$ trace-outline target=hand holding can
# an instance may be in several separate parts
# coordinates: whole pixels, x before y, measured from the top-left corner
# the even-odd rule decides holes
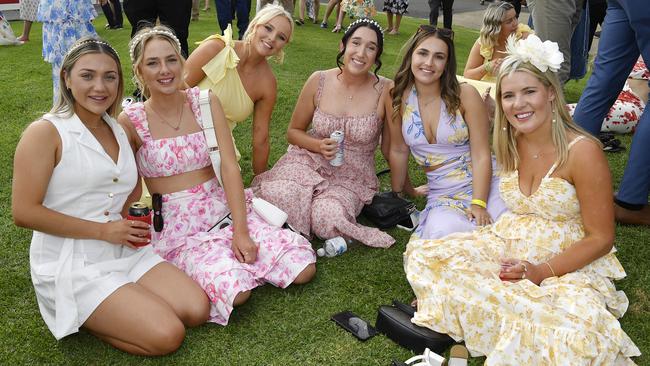
[[[341,166],[344,162],[344,132],[339,130],[331,132],[330,139],[331,139],[337,142],[338,146],[336,153],[334,157],[330,162],[330,165],[335,166]]]
[[[142,202],[135,202],[130,205],[128,212],[127,220],[144,222],[151,226],[152,217],[151,212],[146,204]],[[134,242],[128,241],[133,245],[137,247],[141,247],[146,245],[150,242],[148,241],[144,243]],[[149,231],[144,237],[151,240],[151,235]]]

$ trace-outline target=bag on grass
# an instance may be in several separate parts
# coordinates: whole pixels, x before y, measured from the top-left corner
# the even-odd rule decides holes
[[[381,229],[386,229],[391,228],[399,224],[412,230],[418,223],[412,221],[417,221],[415,218],[416,208],[414,203],[400,197],[395,192],[383,192],[375,195],[371,203],[363,207],[362,212],[375,226]]]
[[[393,300],[393,305],[385,305],[379,307],[375,328],[381,333],[405,348],[409,349],[417,354],[420,354],[427,348],[439,354],[443,353],[455,342],[450,336],[433,331],[416,325],[411,322],[415,309],[409,305]]]

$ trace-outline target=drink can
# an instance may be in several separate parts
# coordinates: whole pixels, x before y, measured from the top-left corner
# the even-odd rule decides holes
[[[149,208],[145,203],[141,202],[134,202],[129,206],[127,219],[135,221],[141,221],[151,225],[151,212]],[[144,246],[149,243],[143,243],[129,242],[135,246]],[[148,233],[144,236],[150,240],[152,234]]]
[[[341,166],[344,161],[344,131],[337,130],[331,133],[330,138],[336,141],[338,145],[338,149],[336,153],[334,158],[329,162],[333,166]]]

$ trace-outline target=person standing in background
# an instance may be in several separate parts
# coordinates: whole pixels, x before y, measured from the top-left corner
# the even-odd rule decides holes
[[[386,29],[386,32],[391,35],[395,35],[399,34],[399,29],[401,21],[403,14],[407,12],[408,4],[408,0],[385,0],[383,10],[386,13],[388,25]],[[393,13],[395,16],[395,21],[393,24]]]
[[[560,81],[563,85],[568,81],[571,67],[571,40],[574,31],[579,22],[585,0],[528,0],[527,4],[530,11],[536,35],[543,41],[549,40],[558,43],[559,48],[563,55],[564,59],[560,69],[557,74]],[[621,76],[625,77],[630,73],[628,72]]]
[[[99,2],[106,17],[108,23],[106,27],[108,29],[123,29],[123,21],[122,8],[121,4],[119,0],[100,0]]]
[[[53,104],[56,104],[59,93],[59,74],[64,57],[72,45],[79,39],[86,36],[94,37],[98,36],[91,21],[96,18],[97,14],[91,2],[84,0],[41,0],[38,7],[37,16],[37,20],[43,22],[42,32],[43,36],[43,46],[42,53],[44,60],[52,65],[53,97]]]
[[[146,25],[150,25],[155,24],[157,19],[160,19],[160,23],[169,26],[174,32],[181,44],[182,56],[187,57],[189,53],[187,40],[189,33],[189,26],[192,8],[192,0],[124,0],[123,5],[125,14],[132,26],[131,36],[132,38],[141,26]],[[216,0],[217,3],[222,0]]]
[[[217,18],[222,36],[230,23],[231,25],[236,15],[237,21],[238,35],[238,39],[241,40],[247,29],[249,24],[249,15],[251,7],[251,0],[215,0],[215,4],[217,13]],[[291,14],[293,11],[293,1],[291,4]]]
[[[575,121],[593,135],[598,136],[603,120],[616,100],[640,54],[645,61],[650,60],[650,13],[647,0],[608,0],[608,6],[592,74],[587,83],[573,116]],[[650,155],[647,150],[650,145],[650,114],[646,109],[640,117],[631,146],[629,158],[615,200],[615,217],[618,222],[628,224],[650,225],[650,207],[647,202],[650,186]]]
[[[454,0],[428,0],[429,8],[430,6],[429,23],[431,25],[436,26],[439,13],[439,9],[442,3],[443,17],[443,22],[444,28],[452,29],[452,19],[453,15],[452,11]]]
[[[39,2],[39,0],[21,0],[19,5],[20,7],[20,18],[24,21],[22,34],[18,37],[18,41],[25,42],[29,41],[29,36],[31,28],[32,23],[37,20],[37,13]]]

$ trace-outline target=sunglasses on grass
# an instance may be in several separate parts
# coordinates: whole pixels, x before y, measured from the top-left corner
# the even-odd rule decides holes
[[[454,39],[454,34],[453,30],[445,28],[439,28],[435,26],[425,24],[421,24],[418,28],[416,34],[418,34],[422,32],[430,33],[434,34],[437,33],[444,37],[448,38],[452,40]]]
[[[153,220],[153,224],[155,232],[161,232],[164,225],[163,218],[161,214],[162,206],[162,195],[158,193],[154,193],[152,196]]]

